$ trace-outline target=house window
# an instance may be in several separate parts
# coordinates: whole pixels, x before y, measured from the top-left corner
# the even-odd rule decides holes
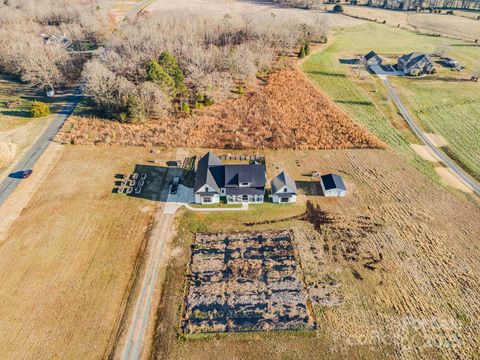
[[[208,186],[205,186],[205,192],[209,192],[209,190]]]
[[[242,197],[242,201],[248,201],[249,199],[248,195],[243,195]]]
[[[285,194],[286,193],[288,189],[285,187],[284,190]]]
[[[212,198],[210,197],[203,197],[203,203],[212,203]]]

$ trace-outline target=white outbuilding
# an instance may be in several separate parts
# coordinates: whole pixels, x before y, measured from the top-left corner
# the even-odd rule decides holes
[[[341,176],[334,174],[329,174],[321,176],[321,185],[323,192],[324,196],[338,196],[342,197],[346,195],[346,189],[345,185]]]
[[[295,182],[283,171],[275,177],[271,182],[271,194],[273,203],[292,203],[296,202],[297,194],[297,190]]]

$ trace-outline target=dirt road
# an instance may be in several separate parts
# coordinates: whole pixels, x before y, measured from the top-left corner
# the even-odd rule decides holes
[[[147,253],[146,268],[134,309],[130,317],[131,320],[128,326],[128,330],[123,349],[121,353],[121,359],[139,359],[142,353],[149,327],[153,329],[154,310],[157,306],[152,306],[155,296],[154,296],[158,281],[159,274],[162,266],[166,264],[166,245],[172,232],[174,218],[176,214],[164,211],[170,188],[171,183],[173,176],[179,175],[179,170],[173,168],[168,170],[160,196],[161,201],[163,201],[162,205],[158,208],[154,227],[150,239],[150,245]],[[180,158],[182,155],[182,150],[178,149],[175,154],[174,158]]]

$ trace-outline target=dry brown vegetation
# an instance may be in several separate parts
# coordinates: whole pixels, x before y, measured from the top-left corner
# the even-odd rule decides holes
[[[272,75],[267,84],[256,91],[247,94],[241,98],[230,100],[218,105],[196,111],[193,116],[180,119],[168,118],[161,121],[152,121],[143,125],[123,124],[105,120],[81,118],[70,118],[57,137],[57,141],[76,144],[108,144],[146,146],[165,146],[170,147],[181,146],[196,147],[252,149],[263,148],[333,149],[348,148],[383,148],[385,144],[356,124],[325,95],[311,85],[300,72],[293,70],[283,70]]]
[[[5,233],[5,238],[0,234],[0,303],[0,351],[2,359],[94,359],[107,358],[114,344],[144,247],[157,203],[143,199],[112,194],[116,173],[131,173],[135,166],[151,160],[153,156],[144,148],[121,148],[112,149],[82,146],[67,146],[51,171],[46,171],[45,180],[40,184],[25,208]],[[158,166],[156,176],[149,176],[147,184],[156,190],[163,186],[162,168]],[[11,201],[24,197],[35,186],[30,182],[27,186],[12,194]],[[37,169],[28,181],[36,180],[42,171]],[[167,151],[154,157],[169,156]],[[2,208],[9,215],[12,209]]]
[[[283,168],[295,179],[300,190],[321,207],[320,220],[312,218],[312,208],[307,212],[310,223],[299,219],[305,211],[305,204],[278,208],[275,204],[253,205],[249,211],[232,214],[214,214],[184,213],[179,224],[179,235],[174,244],[177,256],[170,261],[165,292],[159,309],[155,356],[159,359],[219,359],[230,358],[253,359],[340,359],[415,359],[474,358],[478,355],[480,300],[478,284],[480,280],[480,249],[476,239],[480,229],[478,218],[480,211],[478,200],[457,193],[453,194],[436,185],[392,151],[368,150],[340,150],[336,151],[265,151],[269,178]],[[193,231],[216,232],[227,231],[256,231],[293,229],[309,294],[314,306],[318,329],[315,333],[237,334],[200,340],[178,341],[176,334],[180,331],[181,317],[178,306],[183,296],[182,291]],[[329,199],[318,196],[312,178],[303,175],[315,169],[321,172],[334,171],[343,175],[349,194],[343,199]]]

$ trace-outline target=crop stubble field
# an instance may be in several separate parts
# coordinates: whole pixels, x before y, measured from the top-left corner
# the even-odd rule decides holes
[[[477,219],[480,212],[478,200],[462,199],[436,185],[391,150],[331,150],[327,151],[266,151],[269,178],[283,168],[295,179],[302,192],[325,212],[323,220],[317,223],[305,215],[305,195],[301,195],[301,203],[280,208],[275,204],[254,205],[250,211],[234,214],[209,214],[184,212],[179,221],[179,234],[174,243],[174,255],[169,264],[166,285],[158,315],[157,331],[154,343],[154,356],[158,358],[181,359],[218,359],[228,357],[251,359],[262,357],[275,359],[316,357],[329,358],[347,357],[415,359],[419,357],[442,358],[471,357],[478,353],[479,344],[478,319],[480,308],[478,285],[480,278],[478,262],[480,248],[474,240],[480,229]],[[181,309],[177,308],[183,298],[184,276],[194,232],[263,231],[269,229],[293,229],[307,285],[317,319],[318,331],[312,332],[261,333],[215,336],[202,340],[181,341],[176,334],[181,332]],[[334,171],[343,174],[350,194],[344,199],[328,199],[317,196],[318,186],[313,185],[311,178],[301,175],[315,169],[325,172]]]
[[[149,158],[148,152],[141,148],[111,148],[87,146],[67,146],[58,162],[4,237],[0,242],[0,269],[8,270],[0,273],[0,351],[4,359],[34,358],[39,359],[60,358],[64,359],[95,358],[107,357],[113,345],[132,284],[132,278],[146,242],[156,203],[112,193],[116,179],[114,174],[132,172],[134,166]],[[168,151],[156,157],[168,156]]]

